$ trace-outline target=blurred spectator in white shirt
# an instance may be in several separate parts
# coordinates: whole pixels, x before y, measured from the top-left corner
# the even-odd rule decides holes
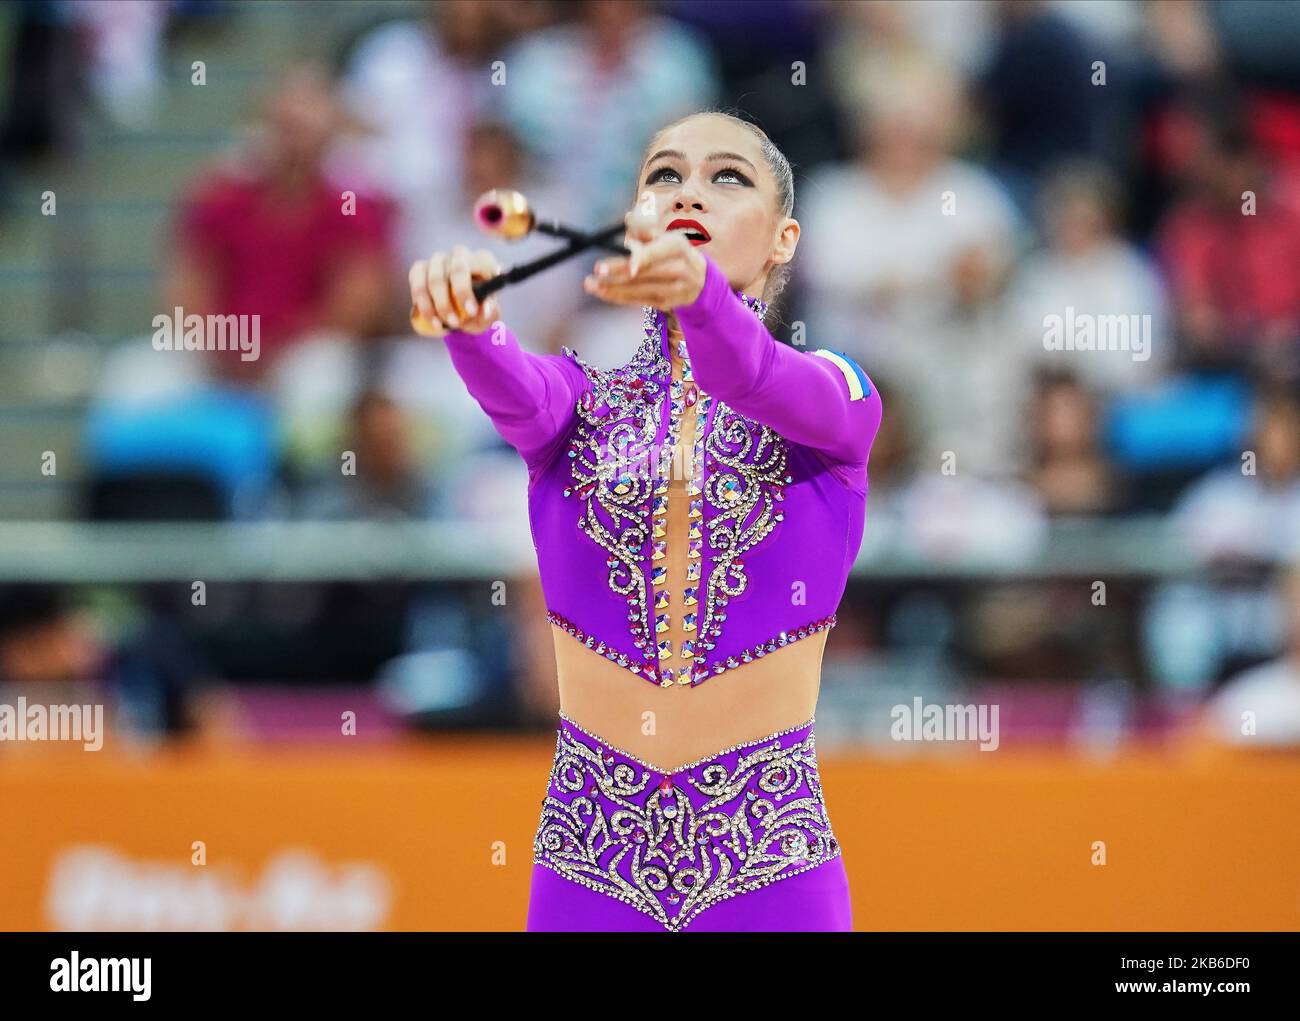
[[[163,62],[163,37],[170,15],[170,5],[152,0],[116,0],[112,3],[77,0],[66,6],[85,31],[89,63],[89,82],[101,106],[122,127],[140,129],[149,125],[156,116],[165,81]]]
[[[1205,722],[1213,735],[1222,741],[1244,746],[1300,747],[1300,563],[1296,563],[1282,577],[1279,591],[1288,615],[1288,647],[1278,658],[1244,671],[1231,679],[1211,697],[1205,708]]]
[[[1288,387],[1278,386],[1265,390],[1255,402],[1252,444],[1240,462],[1217,468],[1193,484],[1172,511],[1172,522],[1200,556],[1207,559],[1243,558],[1267,562],[1288,557],[1300,550],[1300,403]]]
[[[584,0],[577,22],[547,28],[524,37],[503,57],[507,82],[499,91],[505,117],[548,178],[582,203],[580,223],[593,227],[620,220],[633,202],[642,152],[656,130],[718,100],[718,73],[712,52],[694,30],[652,13],[642,0]]]
[[[411,259],[428,257],[421,233],[425,219],[412,213],[456,202],[466,173],[466,145],[471,125],[492,109],[502,90],[493,84],[492,63],[510,26],[501,4],[482,0],[447,0],[429,6],[429,17],[385,22],[355,43],[339,83],[339,96],[353,114],[373,127],[375,135],[335,147],[334,168],[360,184],[385,193],[398,201],[403,228],[398,247]]]
[[[996,24],[991,5],[983,0],[930,0],[924,4],[902,0],[876,0],[870,3],[832,4],[830,10],[834,18],[824,59],[829,61],[832,71],[830,84],[846,109],[857,109],[913,64],[943,64],[954,67],[964,78],[977,72],[992,55]]]
[[[1015,277],[1008,297],[1017,341],[1017,357],[1069,371],[1103,395],[1137,389],[1157,380],[1168,366],[1171,357],[1166,297],[1152,261],[1119,234],[1121,187],[1113,175],[1099,164],[1079,163],[1062,168],[1045,185],[1039,197],[1046,247],[1028,256]],[[1047,319],[1075,324],[1073,343],[1067,346],[1049,345]],[[1090,318],[1095,339],[1092,350],[1078,350],[1078,325]],[[1107,337],[1108,323],[1123,327],[1121,338]]]
[[[937,66],[917,63],[900,72],[901,79],[880,84],[861,113],[864,148],[859,163],[829,166],[814,173],[801,194],[801,245],[795,260],[809,345],[843,350],[861,361],[866,371],[886,370],[917,403],[918,430],[930,446],[923,458],[957,450],[967,468],[1008,474],[1013,468],[1008,448],[1016,427],[1017,366],[1009,350],[997,298],[1011,265],[1018,220],[1005,193],[986,171],[949,155],[964,104],[955,83]]]
[[[1269,388],[1256,400],[1253,436],[1241,462],[1216,469],[1193,484],[1171,512],[1171,525],[1200,559],[1218,565],[1221,575],[1210,580],[1167,581],[1154,589],[1146,611],[1145,638],[1155,675],[1165,686],[1202,689],[1236,662],[1256,661],[1285,639],[1285,627],[1275,591],[1257,581],[1259,567],[1300,557],[1300,408],[1294,395],[1281,387]]]

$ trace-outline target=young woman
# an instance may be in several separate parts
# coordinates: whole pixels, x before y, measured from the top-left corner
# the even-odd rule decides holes
[[[491,300],[476,308],[470,282],[500,272],[490,254],[459,247],[411,267],[412,320],[444,339],[465,386],[528,465],[530,518],[556,651],[561,708],[555,759],[535,841],[528,930],[848,930],[852,921],[846,874],[819,781],[813,727],[823,648],[864,530],[868,454],[882,415],[874,385],[853,360],[834,350],[802,351],[776,341],[763,323],[768,302],[780,288],[799,237],[789,163],[762,131],[730,115],[702,112],[675,122],[655,135],[642,162],[635,210],[627,216],[630,256],[601,259],[584,286],[603,301],[644,307],[644,337],[626,365],[599,371],[566,347],[558,356],[523,351]]]

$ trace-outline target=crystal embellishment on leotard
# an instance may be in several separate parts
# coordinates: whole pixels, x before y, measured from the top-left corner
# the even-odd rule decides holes
[[[656,919],[667,931],[681,931],[704,911],[724,901],[805,872],[842,854],[829,822],[817,764],[813,721],[665,770],[613,747],[562,715],[550,780],[534,842],[534,862],[587,888],[615,898]]]
[[[658,680],[658,649],[650,617],[642,561],[652,558],[650,512],[653,472],[649,462],[658,436],[663,388],[658,381],[661,353],[650,345],[652,315],[646,314],[645,338],[632,359],[618,369],[600,370],[580,359],[572,349],[562,347],[562,354],[576,362],[591,381],[590,399],[578,404],[578,428],[567,447],[573,485],[564,490],[565,497],[575,496],[584,503],[579,528],[609,554],[607,583],[613,593],[627,600],[629,629],[636,656],[615,652],[611,660],[651,680]]]
[[[682,470],[685,474],[686,496],[693,497],[700,493],[700,474],[703,430],[701,424],[707,414],[711,401],[695,384],[688,351],[684,339],[677,339],[677,352],[681,361],[682,373],[680,379],[673,379],[670,384],[669,424],[667,429],[665,470],[656,481],[653,509],[655,534],[666,534],[668,529],[669,492],[672,473]],[[690,667],[661,667],[659,683],[666,687],[676,684],[691,684],[695,678]],[[694,440],[689,459],[679,455],[683,421],[687,413],[692,415]],[[689,542],[700,535],[699,521],[688,526],[688,559],[699,557],[699,542]],[[660,642],[659,658],[661,662],[673,658],[672,636]],[[681,658],[694,660],[694,642],[684,641],[679,649]],[[666,540],[656,544],[655,559],[663,559],[668,555]],[[694,614],[683,618],[683,631],[694,630]],[[655,586],[667,583],[667,571],[655,576]]]
[[[784,500],[783,488],[794,480],[786,471],[788,447],[778,433],[733,411],[721,402],[706,440],[706,461],[712,467],[705,488],[705,499],[714,512],[705,519],[713,563],[707,579],[701,647],[710,652],[721,635],[729,600],[743,594],[749,584],[742,556],[760,545],[784,518],[776,506]],[[706,655],[698,655],[697,681],[709,676]]]
[[[714,663],[709,676],[714,676],[751,662],[795,642],[836,626],[837,621],[835,613],[796,628],[783,631],[767,641],[742,650],[736,654]],[[584,645],[609,660],[627,666],[626,657],[603,641],[587,633],[571,620],[553,611],[548,611],[546,615],[547,620]],[[698,670],[683,667],[693,679]]]
[[[695,383],[685,338],[677,338],[683,373],[677,380],[665,352],[666,324],[657,309],[643,309],[643,339],[632,359],[616,370],[596,369],[565,346],[561,353],[578,364],[593,385],[577,406],[577,425],[568,447],[572,483],[563,493],[582,502],[577,528],[609,553],[607,582],[612,593],[626,600],[633,653],[614,653],[608,658],[659,685],[694,684],[764,654],[762,645],[711,664],[710,656],[723,632],[728,601],[745,593],[748,582],[743,556],[760,545],[783,522],[784,487],[794,482],[786,470],[788,447],[784,437],[701,391]],[[668,548],[669,473],[674,470],[684,414],[695,417],[694,442],[686,462],[687,532],[684,551]],[[699,614],[691,614],[693,637],[677,650],[694,665],[675,670],[665,664],[673,657],[671,626],[670,606],[667,561],[683,556],[691,597],[682,606],[700,604]],[[761,321],[768,308],[763,301],[738,293],[738,297]],[[701,564],[707,561],[709,570],[702,580]],[[693,583],[703,581],[701,598]]]

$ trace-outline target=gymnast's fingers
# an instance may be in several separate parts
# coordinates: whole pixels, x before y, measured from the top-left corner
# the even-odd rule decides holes
[[[431,257],[428,264],[428,289],[438,317],[449,327],[458,329],[460,322],[455,307],[452,302],[448,280],[450,255],[440,252]]]
[[[413,263],[408,274],[408,280],[412,305],[414,310],[424,319],[431,322],[436,320],[435,310],[428,292],[427,273],[427,268],[425,260],[420,260]]]
[[[629,258],[629,275],[634,278],[645,269],[661,263],[669,263],[675,259],[684,259],[691,246],[680,231],[671,231],[648,243],[635,249]]]
[[[502,273],[502,268],[494,254],[483,248],[473,254],[471,276],[475,281],[495,278]],[[500,318],[495,293],[486,298],[480,308],[480,319],[488,323],[494,322]]]
[[[648,243],[656,238],[658,230],[658,217],[655,200],[653,193],[645,193],[634,208],[625,215],[625,239],[628,243],[628,247],[634,247],[638,244]]]
[[[466,319],[473,319],[477,317],[479,310],[477,301],[473,295],[471,274],[476,258],[464,245],[456,245],[451,251],[447,266],[448,284],[452,298],[456,305],[464,314]]]
[[[639,279],[623,283],[611,283],[604,281],[595,281],[589,277],[585,283],[588,291],[600,299],[614,304],[645,305],[663,309],[675,308],[689,303],[688,294],[690,289],[681,281],[650,281]]]
[[[586,279],[598,282],[624,284],[634,279],[655,282],[672,281],[688,274],[690,267],[688,252],[674,253],[652,255],[650,261],[641,265],[634,276],[631,271],[630,258],[615,258],[597,263],[592,274]]]
[[[472,266],[472,275],[475,280],[482,279],[490,279],[501,274],[502,270],[498,261],[491,251],[484,249],[478,249],[473,255],[471,260]]]

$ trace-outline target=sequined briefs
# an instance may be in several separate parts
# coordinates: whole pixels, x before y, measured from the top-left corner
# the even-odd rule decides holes
[[[536,874],[528,928],[565,928],[561,914],[582,911],[594,892],[633,908],[667,931],[681,931],[707,910],[741,895],[749,896],[829,864],[836,870],[821,877],[832,902],[829,906],[805,900],[814,912],[834,918],[829,926],[810,916],[807,928],[848,927],[848,893],[838,844],[829,822],[817,767],[813,721],[666,770],[612,746],[561,714],[554,761],[534,843],[534,870],[545,869],[574,884],[572,898],[539,897]],[[784,902],[771,928],[801,928],[797,907]],[[746,927],[764,926],[752,917]]]

